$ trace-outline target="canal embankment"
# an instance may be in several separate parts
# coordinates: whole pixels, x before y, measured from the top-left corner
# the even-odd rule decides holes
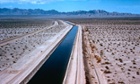
[[[73,48],[73,52],[72,50],[71,56],[69,60],[69,61],[66,72],[65,77],[63,81],[63,84],[86,84],[85,75],[84,66],[83,59],[83,55],[82,50],[83,52],[82,47],[82,29],[80,25],[78,25],[78,30],[75,42]]]

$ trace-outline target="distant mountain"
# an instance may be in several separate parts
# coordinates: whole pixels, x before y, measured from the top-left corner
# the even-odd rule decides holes
[[[140,16],[139,14],[124,13],[112,12],[108,12],[104,10],[97,10],[83,11],[84,10],[79,11],[65,12],[61,12],[54,10],[49,10],[45,11],[47,10],[37,9],[20,9],[16,8],[12,9],[6,8],[0,8],[0,15],[68,15],[66,16],[70,15],[69,16],[71,15],[78,16],[76,15],[81,16]]]

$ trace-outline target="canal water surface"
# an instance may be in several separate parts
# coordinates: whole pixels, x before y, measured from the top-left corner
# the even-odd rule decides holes
[[[55,50],[48,59],[42,66],[28,83],[29,84],[62,84],[65,74],[69,60],[72,50],[75,39],[78,29],[78,27],[77,26],[73,26],[73,27],[70,31],[65,37]]]

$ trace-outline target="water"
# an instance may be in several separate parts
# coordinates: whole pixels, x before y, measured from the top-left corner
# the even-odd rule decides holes
[[[34,76],[28,83],[29,84],[62,84],[65,74],[67,66],[72,50],[75,38],[77,33],[78,27],[76,26],[75,25],[72,29],[66,36],[60,44],[52,54],[49,58],[42,66],[39,70]]]

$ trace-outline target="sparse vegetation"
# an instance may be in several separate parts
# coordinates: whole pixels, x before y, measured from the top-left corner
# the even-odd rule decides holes
[[[29,18],[31,19],[0,19],[0,68],[1,71],[8,67],[14,63],[16,63],[20,58],[25,56],[28,52],[28,54],[34,50],[39,46],[40,46],[45,42],[53,37],[66,27],[62,21],[58,20],[57,21],[45,19],[33,19]]]
[[[140,20],[130,19],[132,20],[126,19],[104,19],[100,19],[96,18],[94,19],[82,19],[84,20],[78,19],[74,19],[76,20],[70,19],[70,21],[71,21],[78,24],[83,25],[89,33],[90,32],[88,36],[93,36],[88,38],[91,40],[92,40],[91,46],[92,47],[93,44],[94,46],[92,49],[91,47],[92,51],[94,54],[95,52],[102,57],[102,61],[96,65],[94,66],[100,66],[103,73],[105,73],[106,78],[108,82],[108,84],[125,84],[129,83],[134,84],[132,83],[138,84],[140,79],[139,73],[139,69],[140,67],[139,62],[140,58],[138,57],[140,53],[140,44],[139,46],[140,40],[139,41],[140,35],[140,27],[139,29],[140,24]],[[97,61],[97,57],[99,57],[100,56],[96,56],[95,58]],[[107,78],[109,75],[111,79]],[[89,54],[83,54],[86,56]],[[116,79],[121,79],[120,81]],[[88,40],[84,40],[82,41],[86,41]],[[90,59],[93,60],[95,59]],[[95,49],[96,48],[98,49]],[[134,67],[136,68],[133,68]],[[131,81],[132,80],[134,81]]]

